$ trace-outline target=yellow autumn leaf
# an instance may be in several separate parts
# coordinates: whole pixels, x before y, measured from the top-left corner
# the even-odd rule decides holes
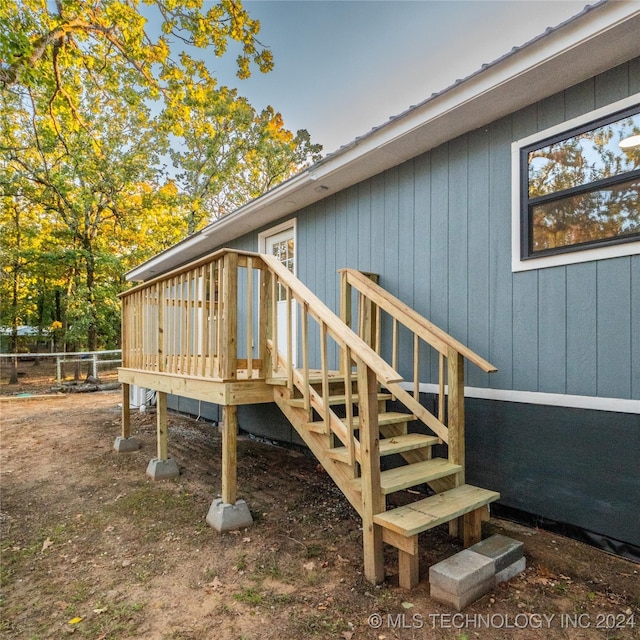
[[[82,621],[83,618],[81,617],[76,617],[68,621],[68,624],[72,624],[73,625],[77,624]]]

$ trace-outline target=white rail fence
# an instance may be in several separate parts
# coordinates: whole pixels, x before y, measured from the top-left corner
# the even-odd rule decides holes
[[[72,364],[82,363],[89,364],[92,377],[98,378],[99,367],[105,367],[112,368],[122,363],[122,350],[117,350],[92,351],[88,352],[21,353],[17,354],[9,353],[0,353],[0,360],[4,359],[13,360],[27,360],[50,358],[55,358],[56,362],[56,379],[58,384],[61,384],[63,380],[63,368],[65,364]],[[119,356],[106,359],[102,356]]]

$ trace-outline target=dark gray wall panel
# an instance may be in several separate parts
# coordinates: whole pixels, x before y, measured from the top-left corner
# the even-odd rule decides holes
[[[640,420],[637,415],[468,399],[466,404],[467,420],[467,480],[471,483],[492,488],[500,492],[502,504],[633,544],[640,545],[640,478],[637,455],[640,448]]]

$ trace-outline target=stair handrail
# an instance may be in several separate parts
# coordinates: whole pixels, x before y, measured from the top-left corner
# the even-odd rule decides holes
[[[346,282],[368,297],[371,301],[408,328],[446,357],[450,347],[484,371],[488,373],[496,372],[497,368],[465,345],[425,318],[413,309],[358,270],[350,268],[339,269],[339,273],[346,275]]]
[[[361,338],[341,321],[339,317],[328,307],[275,257],[265,254],[261,254],[261,258],[271,272],[275,274],[281,282],[289,288],[300,303],[307,304],[309,308],[309,313],[315,317],[317,321],[325,324],[330,334],[338,343],[349,348],[354,359],[359,359],[376,373],[377,379],[383,384],[400,383],[405,379],[394,369]]]

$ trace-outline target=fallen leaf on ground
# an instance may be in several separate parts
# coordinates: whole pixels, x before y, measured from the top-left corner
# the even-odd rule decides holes
[[[313,571],[315,568],[315,563],[312,561],[309,562],[304,564],[303,563],[303,568],[307,571]]]
[[[41,552],[43,552],[54,544],[52,540],[49,538],[47,538],[43,543],[42,547]]]
[[[77,624],[82,621],[83,618],[81,617],[75,617],[68,621],[68,624],[74,625]]]
[[[107,611],[108,609],[108,607],[102,607],[104,608],[99,608],[93,609],[93,612],[97,614],[101,614]]]

